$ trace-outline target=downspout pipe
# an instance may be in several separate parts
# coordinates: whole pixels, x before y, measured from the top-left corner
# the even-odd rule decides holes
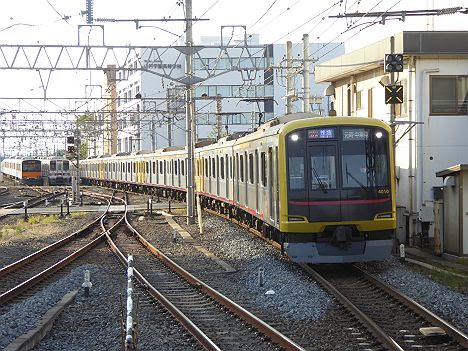
[[[423,202],[424,169],[424,125],[425,121],[424,114],[424,107],[423,103],[428,100],[423,99],[424,93],[425,92],[423,84],[428,73],[435,73],[439,72],[439,68],[429,68],[421,71],[419,77],[418,102],[418,109],[416,118],[419,123],[417,126],[417,138],[416,142],[417,148],[417,170],[418,168],[417,177],[417,195],[419,213],[420,211],[421,213]]]

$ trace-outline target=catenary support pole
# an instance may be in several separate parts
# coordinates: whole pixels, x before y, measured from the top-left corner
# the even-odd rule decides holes
[[[193,135],[195,131],[194,125],[195,117],[193,114],[194,110],[193,88],[192,77],[193,79],[192,64],[192,47],[193,43],[192,28],[192,0],[185,0],[186,20],[186,44],[188,48],[186,55],[186,72],[187,76],[186,93],[186,134],[187,156],[187,196],[186,200],[187,206],[187,224],[190,225],[195,223],[194,214],[194,164]]]
[[[291,41],[287,41],[286,50],[286,61],[287,66],[286,71],[286,114],[290,114],[293,112],[292,109],[292,102],[294,91],[293,86],[293,82],[292,61],[293,63],[292,55],[293,57],[292,50],[292,43]]]
[[[309,56],[309,35],[304,33],[303,38],[303,69],[302,73],[303,79],[303,112],[307,113],[310,112],[310,68],[308,56]]]

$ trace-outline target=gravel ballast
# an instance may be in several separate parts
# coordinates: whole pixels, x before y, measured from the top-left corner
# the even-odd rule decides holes
[[[368,271],[375,274],[381,279],[413,299],[417,302],[448,321],[465,333],[468,333],[468,296],[459,292],[454,291],[447,287],[419,273],[412,270],[405,264],[401,264],[397,259],[392,257],[388,260],[383,262],[375,263],[362,264]]]

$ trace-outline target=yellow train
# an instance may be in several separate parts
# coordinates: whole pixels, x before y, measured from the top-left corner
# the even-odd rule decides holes
[[[282,117],[263,124],[247,135],[226,137],[213,144],[197,145],[195,152],[195,169],[196,189],[203,206],[235,218],[255,228],[268,237],[280,243],[290,258],[296,262],[328,263],[382,260],[390,256],[396,223],[393,144],[391,129],[386,123],[375,119],[346,117],[313,117],[304,113]],[[86,183],[137,191],[184,200],[186,183],[186,149],[178,147],[170,147],[150,153],[112,156],[84,160],[81,164],[82,180]]]

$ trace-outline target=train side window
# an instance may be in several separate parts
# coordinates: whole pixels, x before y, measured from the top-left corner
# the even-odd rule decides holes
[[[155,174],[156,172],[156,163],[154,160],[152,163],[152,173]]]
[[[223,179],[224,181],[225,175],[225,167],[224,156],[222,156],[220,160],[220,175],[221,179]]]
[[[174,174],[177,175],[178,175],[178,162],[179,162],[178,160],[174,160]]]
[[[230,177],[232,180],[233,176],[233,157],[231,157],[233,156],[229,157],[230,161]]]
[[[206,158],[204,159],[205,163],[205,174],[203,175],[208,176],[209,172],[208,171],[208,159]]]
[[[261,175],[261,184],[262,186],[266,186],[267,182],[266,165],[266,154],[267,153],[263,152],[261,154],[261,165],[260,169]]]
[[[244,182],[244,156],[242,155],[240,155],[240,159],[239,161],[240,165],[239,169],[240,177],[240,181],[243,182]]]
[[[250,184],[254,184],[254,162],[253,154],[251,153],[248,158],[249,158],[249,182]]]
[[[146,167],[145,171],[146,169],[146,174],[148,174],[150,170],[150,166],[149,162],[146,162]]]
[[[289,189],[294,190],[304,189],[305,184],[304,179],[304,171],[305,173],[304,164],[304,156],[295,156],[293,157],[289,157],[288,161],[289,181]]]
[[[136,164],[137,163],[133,162],[133,173],[136,173]]]
[[[50,169],[51,171],[55,171],[56,169],[56,161],[50,161]]]
[[[212,177],[215,178],[216,178],[216,161],[214,157],[211,159],[212,169]]]
[[[163,174],[163,161],[160,161],[159,168],[159,173],[162,174]]]
[[[181,160],[181,175],[184,176],[185,174],[185,160]],[[198,161],[197,160],[197,164],[198,166]],[[198,168],[197,166],[197,171],[198,169]]]

